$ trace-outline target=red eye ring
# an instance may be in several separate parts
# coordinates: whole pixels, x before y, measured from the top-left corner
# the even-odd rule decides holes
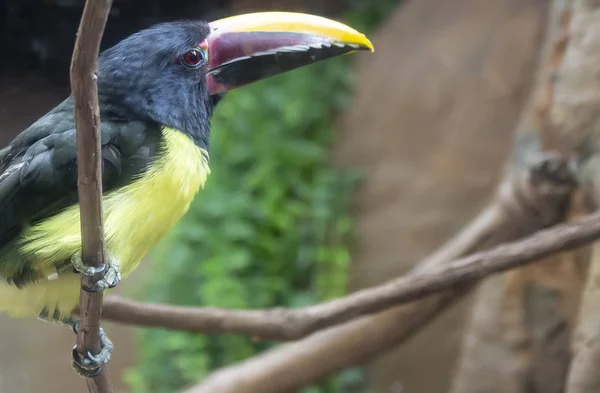
[[[181,56],[181,64],[185,67],[191,69],[196,69],[204,65],[206,61],[206,57],[205,52],[197,48],[195,48],[188,51]]]

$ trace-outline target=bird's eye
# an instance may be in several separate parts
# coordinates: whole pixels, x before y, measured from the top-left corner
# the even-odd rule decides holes
[[[201,67],[206,61],[206,57],[204,51],[195,48],[188,51],[183,55],[181,57],[181,62],[186,68],[195,69]]]

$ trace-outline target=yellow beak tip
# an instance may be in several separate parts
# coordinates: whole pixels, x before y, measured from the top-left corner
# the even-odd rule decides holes
[[[364,48],[369,50],[369,52],[374,53],[375,49],[374,50],[374,46],[371,42],[367,37],[363,35],[360,40],[359,45],[363,47]]]

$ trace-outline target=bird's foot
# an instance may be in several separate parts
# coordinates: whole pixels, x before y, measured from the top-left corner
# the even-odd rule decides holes
[[[92,276],[100,273],[103,276],[97,281],[96,281],[92,287],[84,287],[83,289],[88,292],[99,292],[109,288],[113,288],[120,282],[121,278],[120,270],[118,261],[109,257],[108,258],[108,266],[104,264],[97,268],[88,266],[84,264],[80,253],[77,253],[72,256],[71,262],[75,270],[80,273],[85,275]]]
[[[114,345],[101,327],[100,330],[100,344],[101,349],[99,353],[95,355],[92,354],[88,351],[83,355],[79,353],[76,345],[73,349],[72,354],[73,358],[72,365],[73,369],[81,376],[85,378],[92,378],[100,374],[102,367],[110,360]],[[79,328],[79,320],[73,324],[73,330],[77,335]]]

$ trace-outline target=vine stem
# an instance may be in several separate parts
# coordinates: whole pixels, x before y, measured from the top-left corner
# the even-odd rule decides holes
[[[101,267],[105,262],[105,251],[102,209],[102,171],[100,131],[100,113],[98,99],[97,77],[98,67],[98,55],[105,27],[112,4],[112,0],[86,0],[76,39],[71,65],[70,76],[75,115],[77,147],[78,177],[78,191],[80,210],[82,245],[82,258],[85,265],[93,267]],[[79,306],[80,314],[80,323],[77,338],[77,350],[82,354],[86,352],[98,353],[100,349],[99,330],[103,299],[103,292],[90,293],[81,289]],[[97,377],[87,379],[88,390],[92,393],[109,393],[113,392],[105,366]],[[98,277],[82,275],[81,286],[91,287]]]

